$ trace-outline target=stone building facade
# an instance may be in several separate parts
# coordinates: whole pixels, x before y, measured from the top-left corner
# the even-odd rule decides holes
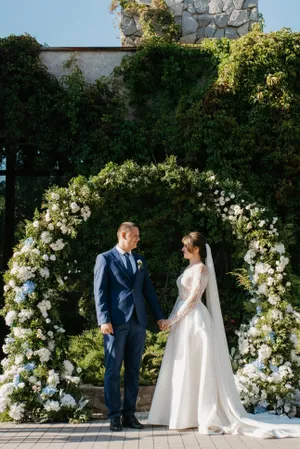
[[[238,38],[248,33],[251,29],[254,23],[258,22],[258,0],[164,0],[174,15],[176,23],[180,26],[181,34],[180,42],[190,44],[200,43],[203,38],[220,38],[225,37],[233,39]],[[123,12],[121,22],[122,45],[127,47],[136,46],[142,34],[138,22],[138,16],[129,15]],[[141,3],[146,4],[151,4],[151,0],[137,0]]]

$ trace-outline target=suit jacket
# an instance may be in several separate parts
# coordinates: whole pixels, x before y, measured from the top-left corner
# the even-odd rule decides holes
[[[98,255],[96,261],[94,272],[94,292],[98,325],[110,322],[114,325],[118,325],[123,324],[129,321],[133,312],[135,306],[137,316],[141,325],[147,327],[147,317],[145,301],[149,304],[157,320],[163,319],[164,315],[159,304],[155,290],[149,276],[145,258],[132,252],[137,265],[137,269],[134,277],[130,277],[116,248],[115,247],[109,251]],[[137,260],[142,261],[142,267],[138,267]]]

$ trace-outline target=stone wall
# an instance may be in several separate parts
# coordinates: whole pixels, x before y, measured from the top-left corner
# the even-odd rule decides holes
[[[189,44],[200,43],[203,38],[220,38],[225,37],[233,39],[238,38],[248,33],[251,29],[252,25],[258,21],[258,0],[164,0],[175,16],[175,21],[180,25],[181,33],[181,37],[180,42]],[[123,12],[121,23],[122,43],[123,46],[136,46],[141,36],[141,31],[138,22],[138,16],[129,15]],[[151,4],[151,0],[138,0],[140,3]]]
[[[64,75],[70,74],[70,69],[66,68],[65,64],[71,57],[76,59],[78,65],[81,70],[86,81],[90,83],[94,82],[102,76],[110,76],[115,68],[120,65],[124,56],[134,54],[135,50],[132,48],[128,49],[119,47],[105,48],[88,48],[82,47],[76,48],[63,48],[45,47],[41,49],[40,58],[43,63],[47,68],[49,72],[59,79]]]

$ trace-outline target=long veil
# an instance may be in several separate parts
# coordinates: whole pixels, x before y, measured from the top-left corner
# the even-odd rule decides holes
[[[280,416],[268,413],[263,413],[258,415],[254,415],[247,413],[242,404],[237,390],[231,365],[225,330],[223,321],[213,260],[210,246],[206,243],[207,256],[206,261],[209,277],[206,292],[206,303],[213,322],[214,340],[214,348],[215,364],[217,372],[218,388],[218,418],[223,424],[223,428],[226,433],[239,433],[256,437],[263,438],[274,436],[280,438],[291,436],[300,438],[300,419],[290,419],[286,416]]]

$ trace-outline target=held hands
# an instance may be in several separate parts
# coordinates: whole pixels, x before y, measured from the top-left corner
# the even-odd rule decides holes
[[[111,323],[105,323],[100,326],[100,332],[103,334],[113,334],[114,332],[113,333],[113,328]]]
[[[163,331],[169,329],[171,325],[170,322],[171,321],[167,319],[165,320],[162,319],[157,322],[158,325],[160,330]]]

